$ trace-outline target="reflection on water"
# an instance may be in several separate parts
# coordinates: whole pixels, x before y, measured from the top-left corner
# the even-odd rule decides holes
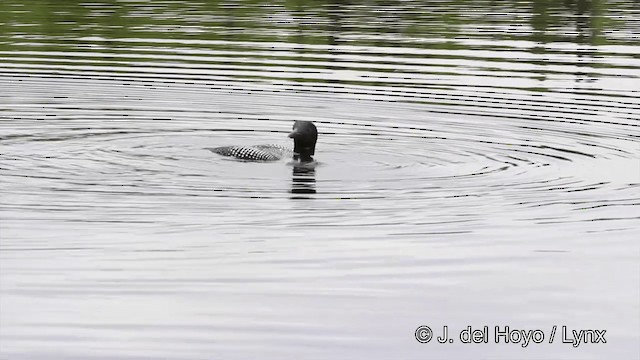
[[[292,44],[321,44],[336,45],[346,41],[382,47],[411,44],[412,48],[428,44],[431,39],[423,35],[440,35],[452,40],[459,36],[470,38],[485,38],[489,35],[500,40],[529,40],[542,43],[567,42],[582,44],[601,45],[611,42],[634,44],[632,33],[638,25],[634,18],[638,7],[636,3],[624,1],[586,0],[554,1],[550,0],[518,1],[477,1],[471,4],[465,2],[441,0],[429,3],[413,1],[394,1],[372,2],[365,5],[341,1],[278,1],[262,5],[247,0],[191,2],[185,4],[168,1],[147,2],[143,0],[125,1],[110,0],[97,3],[71,1],[60,4],[46,1],[34,1],[26,4],[18,0],[9,0],[2,3],[3,29],[8,34],[40,34],[48,37],[95,36],[112,39],[134,35],[147,39],[163,38],[238,41],[282,41]],[[441,43],[444,48],[451,48],[452,44]]]
[[[292,196],[292,199],[308,199],[311,197],[306,197],[300,194],[316,194],[315,165],[311,166],[295,166],[294,164],[292,178],[291,193],[296,195]]]
[[[551,359],[638,358],[640,249],[636,239],[640,220],[640,100],[640,49],[638,42],[640,7],[636,1],[575,0],[557,1],[279,1],[262,4],[250,1],[46,1],[2,0],[0,10],[0,358],[20,359],[153,358],[175,359],[318,358],[466,358],[470,352],[491,359]],[[290,166],[287,161],[254,163],[225,159],[205,149],[213,147],[275,143],[292,147],[288,134],[295,119],[313,121],[318,127],[317,167]],[[468,327],[498,326],[544,331],[546,344],[460,344],[418,344],[413,335],[419,324],[456,333]],[[579,346],[547,341],[553,325],[582,329],[606,329],[607,343]]]

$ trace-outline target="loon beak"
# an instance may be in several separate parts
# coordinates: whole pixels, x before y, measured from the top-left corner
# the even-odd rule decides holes
[[[299,133],[297,129],[295,130],[294,130],[290,133],[288,135],[289,138],[295,138]]]

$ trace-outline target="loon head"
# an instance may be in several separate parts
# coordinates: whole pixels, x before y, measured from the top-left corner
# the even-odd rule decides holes
[[[314,124],[309,121],[295,121],[293,127],[293,131],[287,136],[294,139],[294,160],[298,160],[302,162],[308,162],[313,161],[312,155],[314,155],[316,142],[317,142],[317,130]]]

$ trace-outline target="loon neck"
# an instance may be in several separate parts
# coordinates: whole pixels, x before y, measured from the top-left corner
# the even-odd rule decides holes
[[[306,153],[294,153],[293,158],[293,159],[304,163],[305,162],[311,162],[313,161],[313,157],[310,154]]]

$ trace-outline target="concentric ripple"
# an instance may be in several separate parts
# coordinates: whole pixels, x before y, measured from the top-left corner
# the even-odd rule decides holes
[[[418,202],[444,198],[453,198],[446,206],[457,210],[462,199],[467,206],[486,202],[486,196],[519,190],[519,197],[510,206],[525,203],[538,206],[581,189],[597,190],[613,180],[624,186],[633,186],[632,176],[608,176],[605,182],[579,176],[574,169],[603,163],[615,164],[614,172],[623,173],[636,163],[637,127],[622,122],[549,120],[550,112],[525,118],[471,114],[442,113],[425,104],[409,103],[382,103],[369,99],[354,100],[337,94],[285,93],[270,90],[241,92],[237,90],[221,91],[202,84],[192,84],[189,90],[165,86],[150,90],[130,89],[125,81],[115,80],[15,77],[5,78],[3,87],[11,93],[24,92],[41,99],[32,103],[11,105],[3,114],[13,119],[12,128],[4,137],[6,181],[17,186],[25,177],[35,179],[29,192],[68,190],[88,193],[100,198],[119,194],[136,197],[240,199],[266,198],[287,199],[291,192],[291,171],[283,164],[255,164],[230,161],[205,150],[210,146],[249,145],[278,142],[282,145],[290,145],[286,135],[295,119],[315,121],[320,131],[317,155],[320,164],[314,174],[315,199],[390,199],[404,211],[421,206]],[[83,89],[99,89],[101,100],[82,94]],[[52,82],[59,83],[57,95],[46,95]],[[45,126],[33,127],[33,121],[44,122]],[[47,113],[38,112],[46,102]],[[375,223],[376,219],[363,219],[364,223]],[[188,109],[198,103],[197,111]],[[283,204],[273,203],[274,209]]]

